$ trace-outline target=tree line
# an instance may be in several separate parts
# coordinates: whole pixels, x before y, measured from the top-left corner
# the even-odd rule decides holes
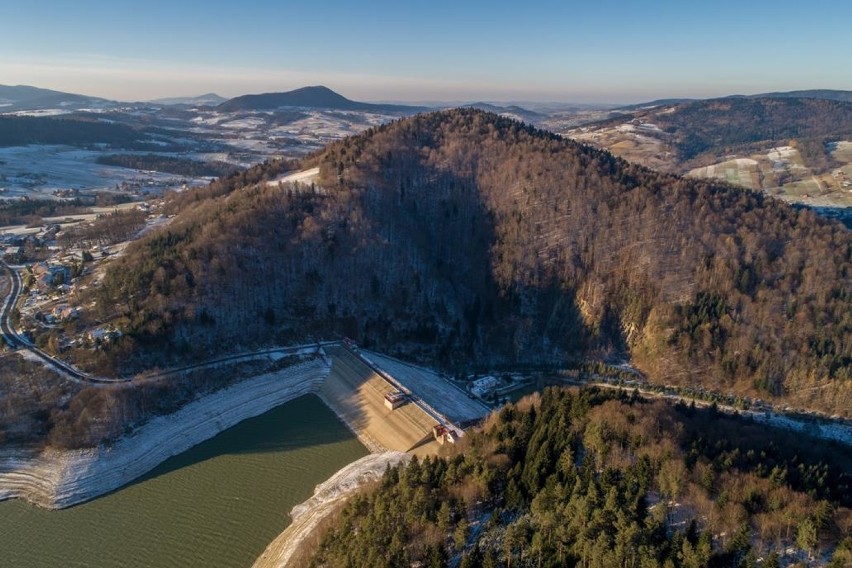
[[[846,566],[852,557],[852,519],[848,449],[817,448],[800,438],[704,410],[593,390],[552,389],[502,409],[446,456],[419,460],[388,470],[377,485],[352,498],[319,544],[309,565],[320,567],[392,566],[531,567],[565,566],[592,567],[636,566],[678,568],[779,566],[788,547],[802,560],[827,553],[832,567]],[[798,475],[803,465],[823,473],[808,477]]]
[[[142,170],[150,170],[169,173],[189,177],[217,177],[227,176],[240,170],[239,166],[220,161],[202,161],[179,157],[155,154],[111,154],[99,156],[95,161],[100,164]]]

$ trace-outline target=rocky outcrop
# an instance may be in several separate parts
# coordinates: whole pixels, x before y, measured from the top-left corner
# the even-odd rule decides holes
[[[310,544],[310,539],[317,539],[320,535],[316,534],[317,527],[351,495],[366,483],[379,479],[388,468],[409,460],[412,455],[402,452],[390,451],[366,456],[341,469],[326,481],[317,486],[313,496],[303,503],[294,507],[291,512],[293,522],[272,542],[255,562],[252,568],[275,568],[288,566],[303,545]]]
[[[316,393],[331,369],[324,358],[315,357],[278,371],[248,379],[194,401],[172,414],[151,419],[132,434],[107,447],[73,451],[47,450],[39,454],[18,452],[0,455],[0,500],[19,498],[42,507],[58,509],[84,502],[116,489],[143,475],[164,461],[208,439],[243,420],[260,415],[282,404],[306,394]]]

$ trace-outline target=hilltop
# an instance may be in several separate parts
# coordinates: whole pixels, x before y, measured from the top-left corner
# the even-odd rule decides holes
[[[647,170],[603,152],[497,116],[473,110],[456,110],[415,116],[336,143],[303,161],[301,167],[320,167],[315,186],[281,186],[259,182],[275,178],[285,166],[276,162],[236,174],[204,189],[174,196],[168,206],[179,214],[168,227],[135,241],[81,302],[97,302],[90,322],[111,322],[124,332],[122,341],[93,360],[90,352],[71,354],[78,364],[127,369],[157,365],[265,343],[348,336],[367,346],[459,371],[476,366],[561,365],[587,357],[627,358],[654,381],[773,397],[835,413],[851,409],[852,325],[850,305],[852,237],[844,227],[761,195],[720,183],[686,179]]]
[[[564,130],[567,136],[611,151],[625,159],[663,171],[703,178],[721,179],[747,188],[760,190],[788,201],[819,207],[852,207],[852,105],[845,91],[806,91],[793,93],[774,93],[751,97],[734,96],[707,100],[650,103],[622,109],[616,117]]]
[[[629,108],[630,114],[587,125],[584,130],[595,131],[630,124],[639,126],[647,125],[641,133],[661,140],[673,152],[674,166],[687,168],[713,160],[720,155],[788,144],[793,139],[805,141],[834,139],[852,136],[852,103],[846,101],[804,97],[767,97],[758,98],[738,97],[678,102],[674,104],[652,104]],[[814,147],[811,165],[821,167],[826,160],[826,156]],[[629,132],[630,128],[621,128],[621,132]]]
[[[809,90],[801,90],[781,92],[775,92],[765,93],[757,95],[753,95],[752,98],[761,98],[765,97],[776,98],[810,98],[852,102],[852,91],[843,90],[821,89],[813,89]]]
[[[10,86],[0,85],[0,113],[52,109],[58,108],[67,111],[85,108],[108,106],[114,104],[106,99],[22,85]]]
[[[421,107],[417,107],[401,105],[376,104],[353,101],[324,86],[309,86],[285,92],[238,96],[219,105],[218,110],[226,112],[245,111],[275,110],[285,107],[295,107],[383,113],[392,113],[413,114],[425,109]]]

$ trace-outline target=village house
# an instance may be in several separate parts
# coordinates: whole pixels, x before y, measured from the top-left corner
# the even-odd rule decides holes
[[[35,278],[37,284],[41,289],[56,286],[70,282],[71,278],[71,271],[69,267],[57,264],[49,265],[45,262],[39,262],[32,266],[32,273]]]
[[[87,341],[91,344],[100,345],[110,344],[121,337],[122,333],[120,331],[107,327],[101,327],[89,331],[86,336]]]
[[[23,256],[23,247],[19,246],[7,246],[3,251],[3,260],[8,263],[15,264],[19,263]]]
[[[79,317],[79,309],[65,305],[56,305],[45,319],[50,323],[55,323],[69,321]]]

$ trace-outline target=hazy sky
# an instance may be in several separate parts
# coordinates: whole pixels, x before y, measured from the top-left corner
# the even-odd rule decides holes
[[[633,102],[662,97],[696,97],[813,88],[852,89],[852,2],[845,0],[591,0],[505,2],[498,0],[293,1],[281,0],[153,0],[128,2],[121,0],[0,0],[0,84],[26,84],[124,100],[136,100],[214,92],[224,96],[284,90],[322,83],[352,98],[364,100],[528,100],[590,102]]]

